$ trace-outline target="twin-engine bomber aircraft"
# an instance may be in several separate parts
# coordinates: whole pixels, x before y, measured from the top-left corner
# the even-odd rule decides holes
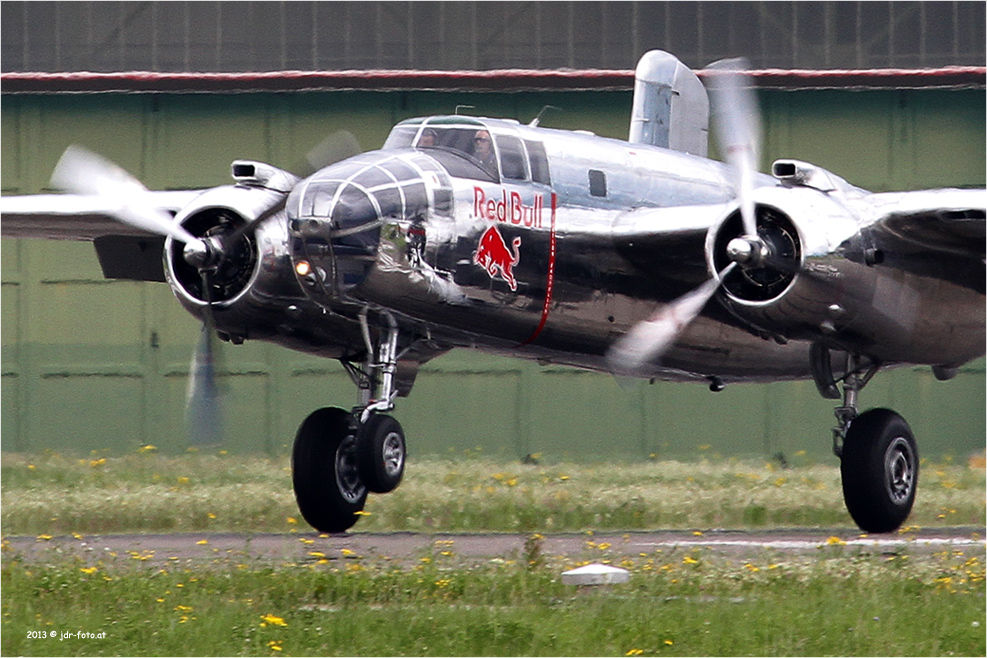
[[[915,438],[903,418],[887,408],[858,413],[858,395],[879,369],[907,364],[929,364],[939,379],[950,379],[961,365],[985,353],[985,190],[950,189],[871,194],[810,163],[776,160],[770,176],[757,173],[758,120],[753,92],[740,60],[721,61],[709,69],[713,124],[727,164],[705,158],[709,102],[701,80],[671,55],[653,50],[638,64],[628,142],[497,119],[443,116],[405,120],[394,127],[382,149],[338,161],[305,178],[253,160],[232,163],[234,185],[186,192],[152,192],[114,165],[79,147],[69,147],[54,172],[52,184],[70,194],[2,198],[2,236],[93,240],[106,277],[166,281],[182,305],[225,341],[263,340],[340,361],[359,389],[354,409],[317,409],[300,425],[293,448],[293,485],[302,516],[320,532],[342,532],[356,523],[369,493],[388,493],[400,484],[405,466],[405,436],[390,411],[411,389],[420,365],[458,346],[646,379],[707,380],[715,391],[730,383],[813,378],[822,396],[839,401],[833,449],[840,458],[845,503],[856,524],[869,533],[893,531],[907,518],[915,498],[919,464]],[[208,340],[192,376],[203,435],[214,433],[213,376]]]

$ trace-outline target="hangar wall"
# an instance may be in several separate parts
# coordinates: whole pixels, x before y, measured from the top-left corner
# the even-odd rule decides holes
[[[370,69],[626,68],[648,50],[656,47],[675,53],[688,67],[697,68],[724,57],[746,56],[755,68],[847,68],[928,67],[983,63],[985,50],[985,7],[982,1],[929,2],[897,0],[893,2],[800,0],[796,2],[719,1],[715,2],[649,1],[455,2],[360,1],[356,2],[236,2],[201,0],[194,2],[66,2],[4,0],[0,8],[0,71],[248,71]]]
[[[91,244],[2,240],[2,450],[128,452],[147,442],[174,453],[185,449],[183,414],[188,363],[199,328],[161,284],[102,280]],[[819,397],[812,382],[732,386],[716,395],[699,385],[660,383],[622,389],[611,377],[460,351],[425,366],[409,399],[400,401],[396,414],[406,428],[412,455],[481,453],[517,457],[540,452],[546,460],[751,455],[825,459],[829,454],[833,404]],[[536,92],[493,94],[405,91],[170,95],[166,94],[5,95],[2,107],[2,188],[4,195],[41,192],[60,153],[70,143],[83,143],[121,164],[155,189],[200,187],[228,183],[229,162],[241,156],[295,168],[306,150],[336,129],[351,129],[366,150],[380,146],[393,122],[410,116],[453,111],[457,104],[475,105],[474,113],[530,121],[546,103],[562,109],[546,115],[543,126],[590,129],[604,136],[626,137],[631,99],[628,92]],[[763,171],[776,157],[794,157],[829,167],[855,184],[877,191],[955,185],[985,185],[985,96],[983,90],[912,89],[856,91],[832,90],[762,91],[765,131]],[[225,345],[221,367],[227,399],[227,451],[286,452],[301,419],[318,406],[353,404],[356,393],[338,364],[309,358],[267,344]],[[863,407],[888,406],[901,410],[913,425],[924,457],[962,456],[984,448],[985,371],[983,358],[965,367],[953,382],[937,383],[927,367],[882,372],[862,395]]]

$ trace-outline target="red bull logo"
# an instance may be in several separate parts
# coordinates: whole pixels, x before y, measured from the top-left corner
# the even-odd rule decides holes
[[[516,291],[517,285],[513,272],[513,266],[517,264],[520,258],[519,249],[521,242],[521,237],[515,237],[512,241],[513,254],[495,225],[490,226],[481,238],[473,258],[474,263],[484,268],[492,278],[499,276],[508,283],[512,291]]]

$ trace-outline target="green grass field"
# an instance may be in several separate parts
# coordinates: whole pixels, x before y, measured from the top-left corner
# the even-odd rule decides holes
[[[485,561],[458,556],[454,545],[438,546],[411,559],[352,555],[330,559],[315,552],[296,564],[224,554],[206,562],[181,559],[146,561],[137,556],[99,553],[88,559],[68,557],[52,550],[28,561],[3,540],[1,648],[3,655],[558,655],[666,656],[681,655],[985,655],[985,576],[983,551],[872,553],[838,544],[822,546],[817,555],[788,555],[766,550],[759,557],[731,559],[702,550],[623,554],[587,544],[585,555],[565,557],[543,554],[537,533],[672,528],[851,527],[841,501],[838,469],[832,465],[718,461],[598,465],[509,463],[473,458],[413,461],[399,491],[370,499],[358,531],[513,532],[530,536],[523,553]],[[46,535],[192,531],[305,532],[292,500],[288,459],[197,454],[168,458],[150,450],[126,456],[4,455],[2,463],[2,535]],[[985,479],[981,462],[966,464],[924,464],[912,526],[984,525]],[[605,591],[579,591],[561,583],[560,572],[591,560],[604,560],[631,570],[631,582]]]
[[[793,463],[786,469],[773,462],[731,460],[610,464],[523,464],[472,457],[455,460],[415,460],[409,463],[403,485],[390,495],[369,497],[365,515],[354,531],[493,532],[564,532],[597,530],[689,529],[818,526],[853,527],[844,507],[837,464]],[[2,458],[2,526],[4,535],[186,531],[232,531],[283,532],[303,527],[292,495],[289,459],[202,454],[168,457],[148,451],[120,457],[4,454]],[[922,464],[916,505],[908,524],[924,527],[984,524],[985,480],[982,464]]]
[[[400,564],[385,558],[336,560],[316,559],[297,564],[241,563],[236,557],[195,567],[177,562],[165,567],[146,568],[128,556],[89,562],[25,563],[9,556],[3,564],[3,655],[734,655],[984,655],[984,558],[948,551],[932,555],[851,555],[829,546],[816,557],[788,558],[766,554],[762,559],[732,561],[695,551],[673,555],[654,553],[622,558],[620,564],[632,572],[631,582],[605,591],[580,592],[559,582],[561,570],[579,563],[562,558],[539,559],[535,549],[519,559],[469,563],[456,557],[454,546]]]

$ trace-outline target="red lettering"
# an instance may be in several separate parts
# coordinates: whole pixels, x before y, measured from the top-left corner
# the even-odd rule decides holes
[[[516,192],[511,192],[511,210],[510,215],[511,223],[516,225],[521,223],[525,208],[520,195]]]
[[[532,204],[526,205],[520,192],[502,189],[500,201],[488,198],[482,187],[474,186],[473,213],[474,217],[494,222],[500,222],[539,228],[543,227],[544,198],[542,194],[534,194]]]
[[[482,218],[484,215],[483,208],[486,198],[483,189],[479,187],[474,187],[474,217]]]

